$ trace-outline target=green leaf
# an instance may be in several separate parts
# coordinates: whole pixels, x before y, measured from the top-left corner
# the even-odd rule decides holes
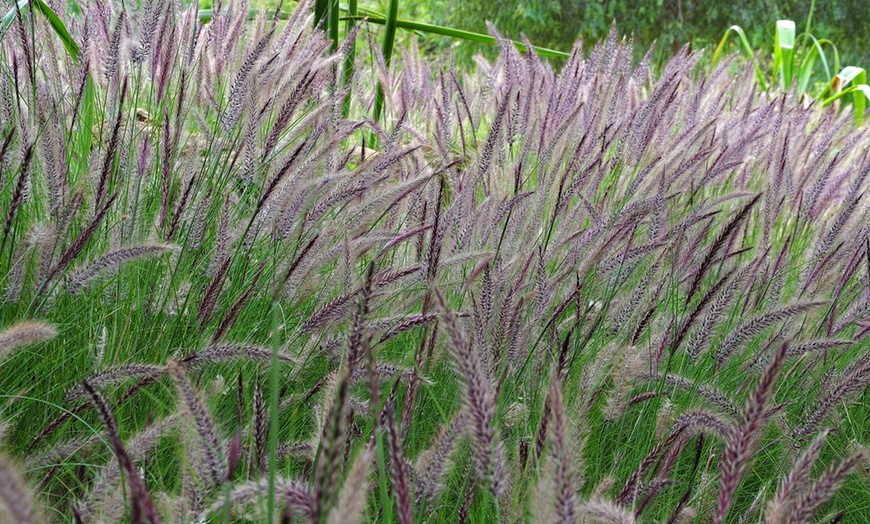
[[[870,98],[870,85],[865,84],[854,85],[853,100],[853,105],[855,112],[856,122],[859,126],[863,125],[864,115],[866,109],[867,103]]]
[[[812,44],[801,63],[798,73],[798,94],[799,96],[809,91],[809,85],[817,57],[821,62],[825,76],[825,82],[831,82],[831,75],[827,57],[822,46],[826,44],[832,48],[837,64],[839,61],[837,48],[830,40],[826,39],[819,40],[811,34],[800,35],[805,40],[810,39]]]
[[[2,30],[3,32],[1,36],[5,36],[6,31],[8,30],[12,23],[16,15],[17,10],[13,4],[13,6],[4,17],[2,23]],[[25,11],[29,6],[28,0],[20,0],[18,3],[18,10]]]
[[[46,17],[55,33],[61,40],[67,52],[73,60],[77,62],[80,54],[80,50],[78,45],[68,31],[64,24],[53,10],[42,0],[32,0],[32,3],[36,10]],[[30,0],[21,0],[18,4],[18,10],[14,7],[7,12],[3,19],[2,26],[3,30],[2,37],[6,32],[11,25],[19,9],[23,13],[30,5]]]
[[[843,87],[850,85],[848,84],[862,83],[866,83],[867,74],[864,68],[853,66],[846,66],[837,76],[841,78]]]
[[[757,63],[754,52],[747,38],[743,29],[737,25],[732,25],[724,34],[713,55],[711,62],[711,66],[715,65],[723,51],[729,37],[732,33],[736,34],[741,42],[744,50],[755,67],[758,83],[762,86],[763,90],[768,91],[769,87],[760,68]]]
[[[854,66],[846,66],[838,75],[843,81],[842,86],[853,95],[853,108],[855,112],[856,122],[859,126],[863,124],[863,117],[867,103],[868,95],[867,76],[865,69]]]
[[[776,32],[774,50],[774,74],[779,77],[780,87],[784,92],[789,88],[793,78],[793,73],[795,50],[795,39],[796,31],[794,22],[790,20],[779,20],[776,24]]]
[[[441,26],[406,20],[396,19],[396,27],[407,30],[439,35],[469,41],[493,45],[497,45],[497,41],[492,36]],[[565,52],[534,46],[532,47],[540,56],[551,57],[560,57],[567,58],[571,55]],[[347,18],[353,18],[359,21],[365,21],[376,24],[382,25],[386,25],[386,19],[382,16],[373,15],[367,16],[363,14]],[[527,51],[526,47],[523,43],[514,41],[514,46],[523,51]],[[361,13],[365,12],[361,9]]]
[[[822,107],[825,107],[842,98],[848,95],[852,95],[856,121],[857,125],[862,125],[868,99],[870,96],[870,88],[867,84],[867,72],[862,68],[854,66],[847,66],[834,78],[826,91],[826,94],[838,89],[842,89],[822,101]]]
[[[442,26],[401,19],[396,19],[396,28],[405,30],[438,35],[474,42],[492,45],[497,45],[495,38],[489,35]],[[387,16],[375,10],[358,7],[356,12],[349,7],[357,2],[339,3],[339,10],[348,14],[341,19],[347,22],[367,22],[382,25],[386,25]],[[533,50],[539,55],[545,57],[551,57],[570,58],[570,53],[537,46],[533,46]],[[212,19],[212,9],[200,9],[199,14],[200,21],[206,23]],[[257,9],[249,9],[249,19],[254,19],[261,11]],[[520,51],[527,51],[525,44],[517,41],[512,42]],[[289,13],[283,11],[278,14],[280,19],[289,19]]]

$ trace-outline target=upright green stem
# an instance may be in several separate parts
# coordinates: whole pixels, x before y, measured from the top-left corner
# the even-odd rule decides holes
[[[810,35],[811,25],[813,15],[815,7],[815,0],[811,0],[811,4],[805,28],[803,42],[803,47],[806,48],[808,39]]]
[[[223,487],[223,493],[224,503],[223,518],[225,523],[231,523],[231,507],[230,503],[231,483],[229,480],[225,480]]]
[[[374,429],[376,446],[376,453],[378,465],[378,478],[381,509],[383,512],[383,521],[391,524],[394,522],[393,517],[393,505],[390,499],[389,484],[389,471],[387,466],[386,457],[388,453],[382,428],[376,425]],[[379,416],[375,413],[375,417]]]
[[[270,522],[275,513],[275,480],[277,472],[278,413],[279,375],[279,361],[278,356],[281,344],[278,334],[280,329],[280,310],[277,303],[273,302],[272,307],[271,339],[272,353],[270,375],[271,381],[270,388],[270,407],[269,411],[271,419],[270,423],[269,446],[269,479],[267,508]]]
[[[349,114],[351,98],[352,88],[351,84],[354,72],[355,52],[355,41],[350,44],[345,61],[343,71],[343,86],[347,89],[347,93],[343,102],[342,111],[344,117],[347,118]],[[358,15],[358,0],[348,0],[348,16],[346,20],[345,35],[349,35],[357,23],[354,17]]]
[[[390,0],[388,7],[382,51],[387,69],[389,69],[395,41],[395,36],[397,27],[398,9],[398,0]],[[374,113],[374,120],[378,122],[382,113],[384,100],[384,86],[379,84],[376,94]]]
[[[328,18],[327,22],[328,28],[328,36],[331,41],[331,51],[334,52],[338,49],[338,38],[339,16],[340,9],[339,8],[339,0],[329,0],[328,9]]]

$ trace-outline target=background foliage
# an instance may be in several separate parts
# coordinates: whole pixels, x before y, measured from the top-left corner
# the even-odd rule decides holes
[[[713,49],[726,27],[736,24],[744,28],[754,48],[769,49],[773,41],[774,20],[785,18],[794,20],[800,32],[804,29],[812,0],[750,0],[731,2],[711,0],[543,0],[530,2],[521,0],[470,0],[459,2],[448,0],[428,0],[401,3],[399,16],[485,33],[487,19],[516,39],[522,32],[536,45],[569,52],[577,36],[589,44],[606,36],[614,20],[619,34],[633,34],[636,42],[635,53],[641,54],[655,42],[657,60],[662,60],[687,42],[694,48]],[[870,3],[858,0],[831,0],[816,3],[811,31],[836,43],[844,63],[865,64],[870,60],[870,37],[865,28],[870,15]],[[429,38],[427,42],[431,49],[443,49],[450,45],[456,46],[458,56],[464,59],[479,51],[494,55],[495,50],[472,43]]]

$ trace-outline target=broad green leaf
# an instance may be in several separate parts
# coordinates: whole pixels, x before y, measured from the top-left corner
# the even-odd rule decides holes
[[[841,78],[843,87],[845,87],[852,83],[866,83],[867,74],[864,68],[853,66],[846,66],[837,76]]]
[[[859,126],[863,124],[865,112],[868,100],[870,100],[870,85],[865,84],[854,85],[853,100],[853,104],[855,111],[856,122]]]
[[[798,72],[798,88],[797,93],[798,97],[804,94],[808,89],[812,74],[814,69],[816,58],[821,57],[825,69],[827,69],[827,65],[823,54],[817,47],[813,46],[801,62]]]
[[[837,76],[842,80],[843,94],[851,94],[853,99],[853,108],[855,112],[856,124],[863,125],[863,117],[867,103],[868,95],[867,76],[865,69],[854,66],[846,66]]]
[[[795,48],[794,49],[796,31],[794,22],[790,20],[779,20],[776,24],[776,32],[774,50],[774,74],[779,77],[780,84],[780,88],[784,91],[790,87],[793,76],[793,72]]]
[[[863,68],[852,66],[847,66],[837,75],[829,86],[826,93],[834,93],[822,101],[822,107],[825,107],[842,98],[848,95],[852,95],[855,117],[857,125],[862,125],[867,104],[868,98],[870,98],[870,88],[867,84],[867,73]],[[838,92],[833,92],[836,88],[841,90]]]
[[[37,9],[48,19],[49,23],[54,31],[61,40],[65,48],[72,58],[77,61],[80,53],[79,47],[68,31],[64,24],[52,9],[42,0],[32,0]]]
[[[17,12],[15,6],[13,5],[4,17],[2,22],[2,26],[3,34],[4,35],[11,25]],[[25,11],[29,6],[28,0],[20,0],[18,3],[18,10]]]
[[[853,96],[853,108],[855,112],[855,117],[857,125],[862,125],[868,98],[870,98],[870,87],[866,84],[856,84],[837,93],[826,99],[822,103],[822,107],[826,107],[836,101],[849,95]]]

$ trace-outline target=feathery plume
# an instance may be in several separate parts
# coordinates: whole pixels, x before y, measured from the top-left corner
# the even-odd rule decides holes
[[[457,364],[457,371],[463,386],[464,401],[469,414],[478,477],[481,482],[489,486],[495,496],[500,496],[504,488],[501,478],[496,478],[495,472],[498,467],[500,440],[497,436],[493,424],[496,406],[494,393],[490,379],[485,373],[480,357],[476,354],[459,327],[455,314],[449,312],[444,298],[436,288],[434,293],[444,314],[444,323],[451,342],[451,349]]]
[[[784,521],[788,510],[789,500],[795,498],[795,493],[802,489],[809,477],[811,469],[821,454],[822,448],[829,432],[825,430],[818,434],[814,440],[801,454],[797,459],[788,475],[780,481],[779,487],[774,498],[769,501],[765,514],[765,523],[770,524]]]
[[[807,302],[794,304],[780,308],[742,323],[732,330],[730,334],[716,350],[716,359],[719,364],[724,363],[736,349],[750,338],[759,334],[772,324],[786,320],[792,317],[813,310],[826,302]]]
[[[123,470],[129,486],[132,507],[131,522],[135,524],[160,524],[161,520],[157,513],[143,480],[123,446],[120,439],[117,423],[106,401],[101,394],[85,380],[83,386],[104,425],[107,436],[117,459]]]
[[[206,521],[208,516],[219,512],[226,506],[235,507],[267,497],[269,490],[269,478],[265,478],[248,481],[234,486],[230,491],[228,497],[219,497],[202,513],[197,517],[197,521]],[[275,492],[278,500],[304,516],[310,518],[314,511],[314,503],[307,485],[299,480],[276,476],[275,481]]]
[[[53,338],[57,335],[57,330],[51,325],[41,321],[30,320],[21,322],[7,328],[0,332],[0,361],[10,354],[15,348],[26,345],[47,341]]]
[[[555,474],[556,490],[555,508],[558,522],[566,524],[574,523],[577,517],[575,495],[574,474],[572,470],[572,454],[567,417],[563,406],[560,382],[556,376],[551,382],[549,396],[549,403],[552,422],[550,426],[551,432],[552,451],[556,462]]]
[[[22,477],[5,457],[0,457],[0,516],[5,515],[9,522],[13,522],[21,524],[35,524],[43,521],[33,503],[31,492]]]
[[[829,468],[806,492],[801,498],[795,501],[793,508],[784,522],[788,524],[803,524],[811,521],[814,511],[826,501],[830,499],[844,481],[846,476],[862,463],[866,463],[868,455],[865,449],[859,449],[841,462]]]
[[[725,519],[733,502],[733,496],[748,466],[760,437],[760,433],[769,416],[767,408],[772,397],[774,387],[784,364],[789,342],[785,342],[780,345],[762,374],[754,392],[748,400],[744,411],[742,423],[726,442],[721,461],[723,472],[717,502],[717,508],[713,518],[714,524],[721,524]]]
[[[164,244],[154,244],[146,243],[122,248],[108,252],[93,262],[81,268],[70,276],[67,286],[68,291],[75,294],[81,292],[84,287],[95,279],[102,273],[134,260],[156,256],[171,251],[175,246]]]
[[[183,418],[191,424],[196,432],[199,445],[198,449],[202,466],[210,477],[201,479],[207,491],[221,485],[227,477],[227,465],[223,462],[224,453],[216,432],[215,426],[211,415],[195,390],[188,380],[181,366],[175,362],[170,362],[167,367],[175,383],[179,397],[181,410]]]
[[[338,498],[338,502],[327,520],[327,524],[356,524],[364,522],[368,488],[374,454],[371,447],[367,446],[358,453],[350,468]]]

